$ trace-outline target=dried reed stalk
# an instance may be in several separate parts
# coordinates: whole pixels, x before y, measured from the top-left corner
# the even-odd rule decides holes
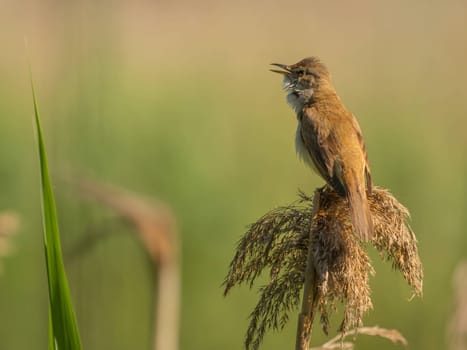
[[[315,270],[311,233],[314,231],[310,230],[310,234],[308,252],[305,275],[304,288],[301,311],[298,318],[296,341],[296,350],[307,349],[311,335],[312,327],[317,306],[318,299],[318,293],[316,279],[317,274]],[[320,195],[320,191],[315,191],[311,216],[313,219],[319,211]]]
[[[377,336],[387,339],[395,343],[400,343],[407,347],[408,343],[407,340],[403,337],[401,333],[394,329],[386,329],[375,326],[373,327],[360,327],[338,335],[334,337],[330,340],[322,345],[318,347],[309,348],[312,350],[324,350],[343,349],[347,349],[349,350],[354,349],[354,343],[350,342],[344,342],[344,339],[350,335],[354,336],[358,335],[362,335]]]

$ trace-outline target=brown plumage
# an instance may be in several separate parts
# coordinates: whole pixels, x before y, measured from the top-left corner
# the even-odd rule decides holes
[[[325,66],[316,58],[310,57],[290,66],[279,64],[272,64],[284,70],[273,70],[284,75],[284,88],[288,93],[287,100],[296,112],[298,123],[296,135],[296,149],[300,157],[310,166],[331,186],[341,195],[348,199],[351,219],[357,235],[364,240],[369,240],[372,235],[372,222],[366,193],[370,193],[372,188],[369,164],[361,130],[357,121],[353,114],[345,108],[332,85],[329,73]]]

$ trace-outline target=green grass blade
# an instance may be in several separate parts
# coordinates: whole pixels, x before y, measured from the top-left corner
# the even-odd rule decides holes
[[[51,313],[50,304],[49,302],[48,329],[48,350],[57,350],[55,340],[53,331],[52,318]]]
[[[48,172],[46,153],[42,132],[34,87],[31,73],[31,84],[38,144],[40,168],[41,180],[42,204],[42,211],[45,253],[48,281],[50,309],[49,334],[49,350],[53,349],[66,350],[81,350],[81,344],[79,333],[71,299],[61,251],[59,228],[54,196]]]

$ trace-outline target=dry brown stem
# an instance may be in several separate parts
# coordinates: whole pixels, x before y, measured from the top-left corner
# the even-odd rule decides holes
[[[311,336],[312,328],[317,306],[318,299],[319,301],[316,279],[317,274],[315,270],[312,243],[313,241],[311,235],[313,231],[310,229],[310,233],[307,262],[305,274],[304,289],[302,300],[302,307],[298,318],[298,322],[296,340],[296,350],[307,350]],[[318,214],[320,202],[320,192],[317,190],[314,195],[312,213],[310,214],[313,219]]]
[[[174,216],[168,206],[160,202],[148,199],[134,193],[106,184],[100,183],[87,179],[76,182],[81,194],[91,199],[96,200],[111,208],[121,217],[136,228],[136,232],[143,243],[156,268],[157,278],[157,289],[155,317],[154,350],[178,350],[178,332],[179,300],[180,296],[179,245]]]
[[[353,349],[354,347],[353,342],[344,342],[344,339],[349,336],[364,335],[374,336],[378,336],[389,340],[395,343],[400,343],[407,347],[408,343],[407,340],[403,337],[401,333],[394,329],[386,329],[376,326],[372,327],[360,327],[338,335],[334,337],[330,340],[322,345],[318,347],[313,347],[309,350],[321,350],[344,349]]]

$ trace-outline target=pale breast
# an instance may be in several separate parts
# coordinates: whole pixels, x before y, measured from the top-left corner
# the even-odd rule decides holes
[[[294,93],[292,92],[287,95],[287,101],[289,105],[290,105],[297,115],[302,110],[304,105],[302,100]]]

